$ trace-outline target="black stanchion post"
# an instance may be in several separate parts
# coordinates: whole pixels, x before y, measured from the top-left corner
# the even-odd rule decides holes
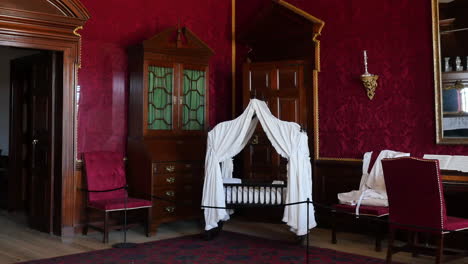
[[[123,227],[124,239],[123,243],[117,243],[112,245],[112,247],[117,248],[133,248],[137,247],[137,244],[135,243],[130,243],[126,241],[127,222],[127,201],[128,197],[127,188],[125,188],[124,207],[124,223]]]
[[[307,208],[307,221],[306,240],[307,238],[306,245],[306,263],[308,264],[309,262],[309,203],[310,201],[308,197],[307,199],[307,204],[306,202]]]

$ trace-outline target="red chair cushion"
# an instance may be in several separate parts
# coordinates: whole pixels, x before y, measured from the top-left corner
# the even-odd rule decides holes
[[[120,210],[125,209],[125,202],[123,198],[115,198],[113,199],[100,200],[90,201],[89,203],[89,207],[92,207],[97,209],[106,211],[115,210]],[[126,207],[128,209],[134,209],[144,207],[151,207],[152,205],[151,201],[134,198],[127,198]]]
[[[124,162],[122,154],[113,152],[89,152],[84,154],[85,168],[87,184],[87,190],[96,191],[114,189],[122,187],[126,185]],[[106,192],[88,192],[88,198],[90,202],[98,200],[111,199],[123,197],[127,194],[125,189],[121,189],[116,191]]]
[[[373,206],[361,205],[359,208],[359,214],[362,215],[381,217],[389,214],[389,209],[388,207],[378,206]],[[335,204],[333,207],[338,211],[343,211],[349,213],[355,214],[356,206],[349,205],[345,204]]]
[[[447,216],[446,228],[445,228],[446,230],[455,231],[459,230],[468,229],[468,219],[465,219]]]

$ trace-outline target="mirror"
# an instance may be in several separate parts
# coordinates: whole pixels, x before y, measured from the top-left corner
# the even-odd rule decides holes
[[[434,63],[436,122],[436,142],[439,144],[468,144],[468,16],[466,16],[468,9],[468,0],[432,0],[432,6],[433,47],[434,57]]]

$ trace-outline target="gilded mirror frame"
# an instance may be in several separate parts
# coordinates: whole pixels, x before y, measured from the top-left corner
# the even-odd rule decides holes
[[[442,80],[441,59],[440,40],[439,17],[439,0],[431,0],[432,20],[432,29],[433,51],[434,77],[435,105],[436,136],[436,144],[468,144],[468,137],[444,137],[443,124],[443,107]]]

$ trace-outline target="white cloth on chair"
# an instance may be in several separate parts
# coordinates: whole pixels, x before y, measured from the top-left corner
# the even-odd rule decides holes
[[[388,201],[382,167],[381,160],[385,158],[394,158],[406,156],[410,156],[411,154],[389,150],[382,150],[379,154],[369,174],[368,171],[372,155],[372,152],[365,152],[363,160],[362,175],[359,190],[338,194],[338,199],[341,204],[357,205],[356,212],[357,216],[359,213],[359,205],[384,206],[388,207]]]
[[[203,190],[202,206],[225,207],[225,198],[222,177],[232,178],[232,157],[238,154],[245,146],[253,134],[258,121],[259,120],[268,138],[277,152],[283,157],[288,159],[288,182],[285,203],[303,202],[308,199],[312,201],[312,174],[308,145],[308,138],[306,133],[301,131],[300,127],[297,123],[282,121],[272,115],[265,102],[252,99],[243,113],[236,119],[218,124],[215,128],[208,133],[207,153],[205,163],[205,178]],[[307,204],[299,204],[298,205],[286,206],[284,210],[283,219],[297,235],[303,235],[307,233]],[[204,208],[206,231],[216,227],[219,220],[224,221],[228,220],[229,216],[225,209]],[[316,226],[313,206],[309,203],[309,229]],[[220,164],[222,163],[222,170]]]

